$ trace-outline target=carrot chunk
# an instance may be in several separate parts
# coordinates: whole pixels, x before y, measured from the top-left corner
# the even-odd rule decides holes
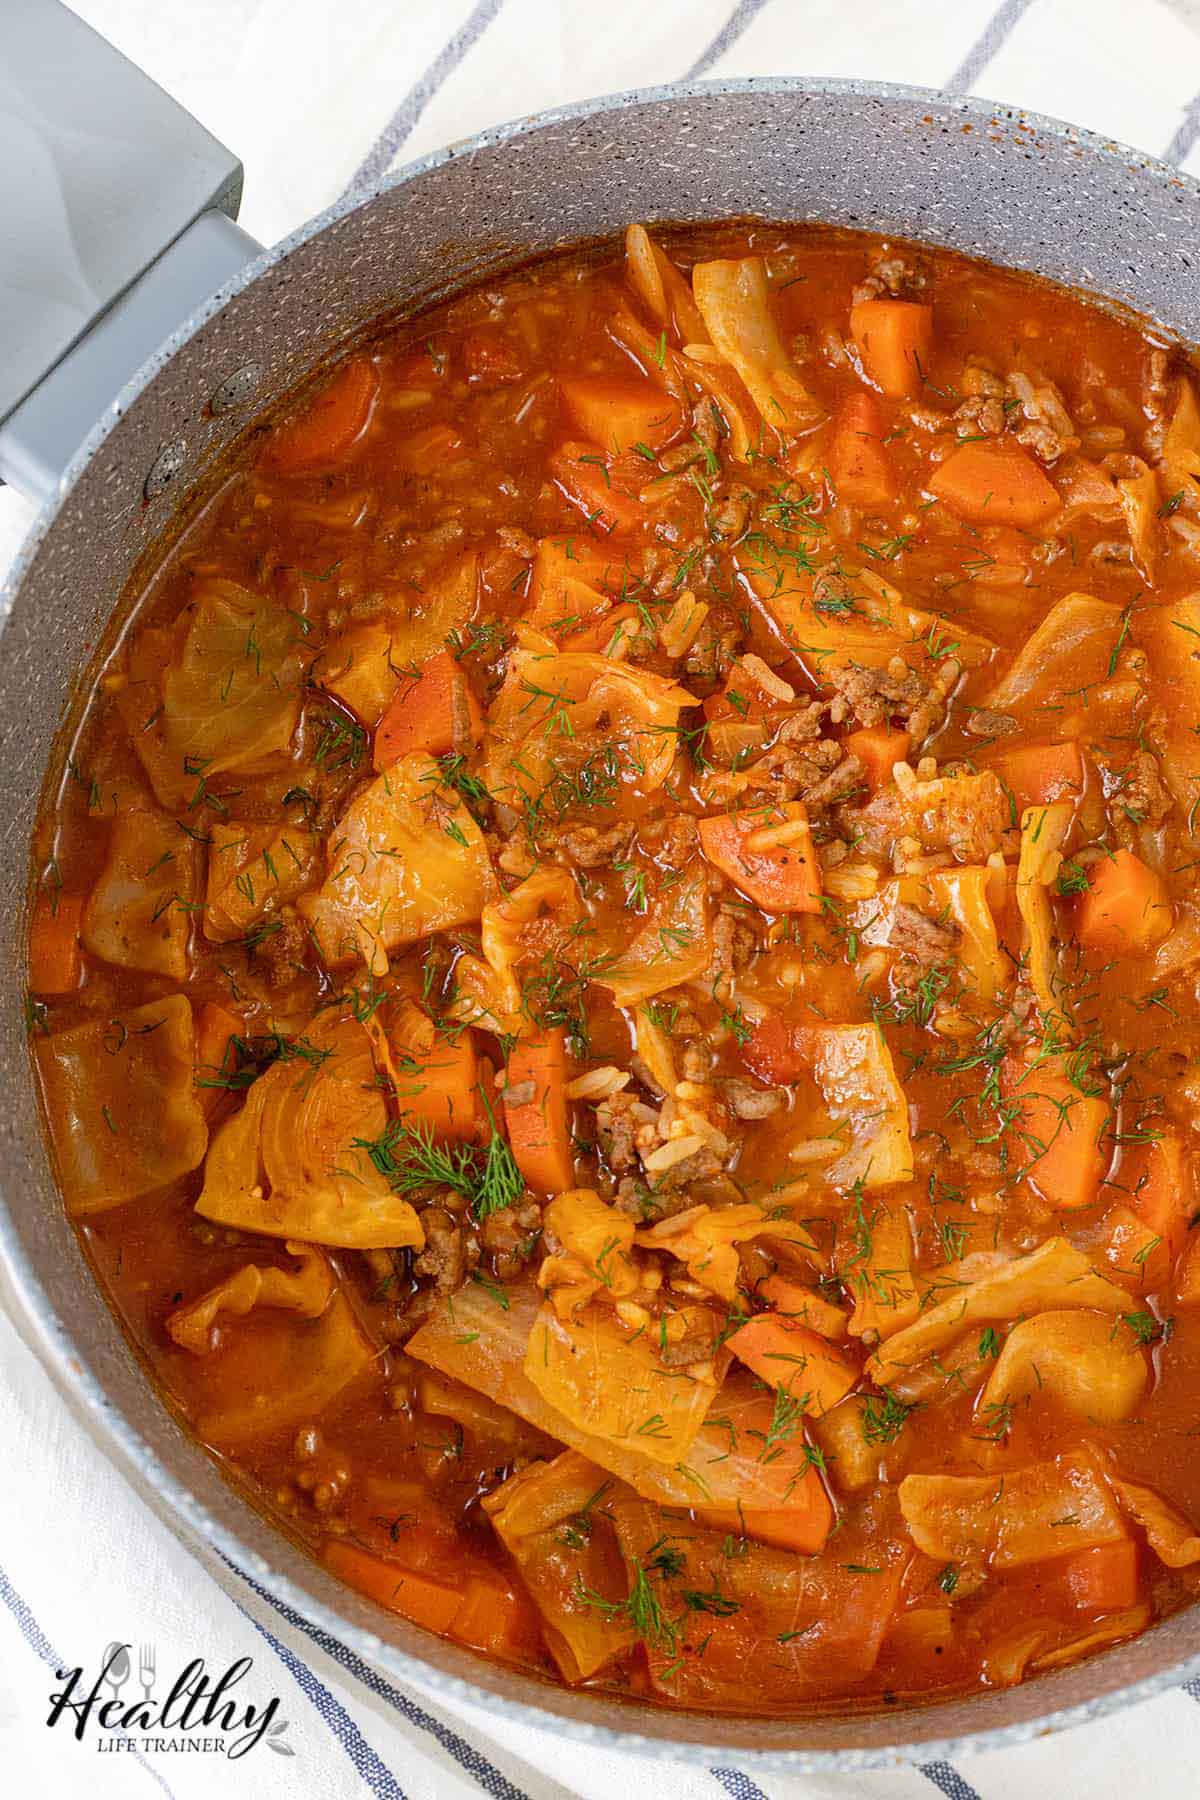
[[[999,441],[962,443],[931,475],[927,488],[961,518],[973,523],[1031,528],[1047,519],[1060,505],[1057,492],[1038,465],[1020,446]]]
[[[1047,1203],[1064,1210],[1079,1210],[1095,1203],[1106,1166],[1106,1156],[1100,1144],[1110,1115],[1104,1098],[1080,1092],[1057,1061],[1047,1061],[1022,1071],[1019,1065],[1005,1065],[1005,1091],[1016,1106],[1006,1136],[1013,1167],[1026,1170],[1028,1180]]]
[[[349,1543],[334,1540],[326,1544],[321,1556],[327,1567],[342,1581],[378,1604],[436,1633],[444,1635],[451,1627],[464,1605],[464,1595],[457,1588],[373,1555]]]
[[[831,1409],[854,1387],[860,1377],[857,1366],[815,1331],[798,1322],[775,1313],[761,1313],[750,1319],[727,1339],[728,1348],[760,1378],[776,1389],[783,1389],[807,1412],[818,1416]]]
[[[816,1554],[823,1548],[834,1521],[833,1507],[815,1468],[807,1471],[795,1485],[785,1507],[696,1508],[696,1518],[705,1525],[803,1554]]]
[[[574,1176],[566,1092],[566,1043],[564,1031],[560,1028],[518,1041],[509,1055],[506,1090],[521,1096],[532,1084],[532,1094],[505,1103],[505,1120],[511,1149],[521,1174],[532,1190],[550,1195],[572,1188]]]
[[[1077,901],[1075,912],[1075,933],[1087,950],[1106,956],[1150,950],[1171,930],[1172,908],[1161,878],[1130,850],[1120,850],[1092,866],[1088,873],[1088,889]]]
[[[838,499],[854,505],[869,507],[886,504],[895,499],[897,493],[895,474],[890,457],[883,441],[886,429],[882,411],[874,394],[862,390],[845,399],[837,414],[827,459],[828,467]]]
[[[587,443],[570,442],[562,445],[549,460],[549,470],[554,481],[566,499],[582,513],[591,531],[599,537],[632,530],[644,521],[643,509],[637,500],[621,490],[610,474],[607,457]]]
[[[1060,1583],[1069,1601],[1080,1610],[1102,1613],[1123,1611],[1136,1604],[1139,1591],[1139,1562],[1137,1546],[1131,1538],[1086,1549],[1065,1559],[1059,1570]]]
[[[1025,745],[1005,751],[988,760],[987,766],[993,769],[1013,795],[1018,816],[1030,806],[1050,804],[1061,799],[1074,799],[1082,794],[1085,782],[1085,767],[1079,741],[1072,739],[1061,743]]]
[[[29,988],[38,995],[62,995],[74,992],[81,980],[82,954],[79,934],[84,905],[84,897],[42,893],[35,903],[29,936]]]
[[[397,1109],[406,1122],[415,1120],[430,1128],[437,1138],[457,1140],[472,1139],[478,1134],[480,1122],[478,1099],[478,1063],[471,1031],[464,1030],[452,1039],[438,1037],[429,1049],[415,1054],[412,1045],[396,1044],[395,1080]]]
[[[414,675],[405,677],[376,729],[373,753],[374,768],[380,772],[393,766],[402,756],[420,750],[434,757],[478,743],[483,731],[483,714],[460,665],[448,651],[440,651],[423,663]]]
[[[452,1634],[455,1639],[487,1654],[513,1660],[532,1657],[537,1653],[541,1639],[539,1616],[529,1595],[514,1583],[505,1582],[498,1574],[495,1578],[473,1575],[466,1582],[459,1611],[452,1621]]]
[[[1122,1197],[1106,1216],[1107,1235],[1106,1254],[1115,1269],[1146,1291],[1165,1286],[1174,1263],[1185,1244],[1194,1210],[1194,1193],[1188,1159],[1178,1134],[1168,1130],[1159,1139],[1123,1148],[1120,1164],[1112,1182]]]
[[[833,1339],[844,1337],[846,1333],[846,1314],[811,1288],[782,1274],[772,1274],[758,1283],[756,1291],[775,1313],[808,1325],[823,1337]]]
[[[770,1015],[757,1023],[741,1050],[742,1060],[751,1073],[766,1085],[774,1087],[795,1084],[812,1066],[804,1054],[798,1032],[777,1015]]]
[[[230,1041],[245,1031],[244,1022],[218,1002],[205,1002],[195,1009],[195,1081],[202,1110],[209,1119],[230,1090],[225,1084],[235,1071],[235,1064],[230,1055]]]
[[[878,726],[856,730],[848,734],[844,741],[847,751],[856,756],[865,768],[868,785],[872,795],[890,783],[895,763],[906,761],[911,747],[911,737],[909,732]]]
[[[850,330],[868,378],[887,396],[900,398],[913,396],[919,391],[928,363],[933,337],[933,308],[927,304],[893,299],[871,299],[856,303],[850,311]]]
[[[361,358],[346,365],[326,386],[299,417],[277,427],[270,440],[267,453],[269,464],[278,472],[291,474],[335,463],[343,459],[365,431],[370,420],[379,386],[378,374],[370,361]]]
[[[777,913],[821,911],[821,890],[819,870],[811,842],[806,809],[799,801],[771,805],[700,820],[698,828],[703,855],[756,904]]]
[[[641,445],[656,451],[678,432],[682,422],[679,404],[650,382],[620,381],[598,377],[560,381],[560,395],[574,425],[592,442],[619,456]]]

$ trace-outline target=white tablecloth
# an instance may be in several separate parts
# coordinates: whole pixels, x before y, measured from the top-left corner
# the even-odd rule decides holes
[[[138,1800],[138,1796],[320,1796],[320,1800],[604,1797],[639,1791],[667,1800],[874,1796],[894,1800],[941,1791],[953,1799],[1194,1794],[1200,1747],[1200,1684],[1047,1741],[945,1764],[835,1778],[750,1776],[734,1767],[692,1768],[605,1754],[407,1692],[283,1611],[235,1570],[185,1550],[96,1448],[8,1321],[0,1317],[0,1784],[20,1799]],[[1049,112],[1200,167],[1200,0],[881,0],[392,0],[77,0],[77,10],[242,155],[248,172],[242,222],[263,241],[275,240],[354,182],[508,117],[626,87],[699,76],[799,73],[899,80],[971,92]],[[46,1728],[57,1670],[81,1665],[91,1674],[111,1641],[153,1645],[160,1682],[200,1655],[217,1671],[246,1655],[253,1665],[238,1693],[262,1706],[274,1696],[286,1725],[238,1759],[177,1750],[181,1732],[161,1732],[165,1747],[98,1751],[94,1725],[76,1742],[68,1715]],[[0,491],[0,573],[30,520],[19,497]],[[139,1696],[136,1667],[120,1698]]]

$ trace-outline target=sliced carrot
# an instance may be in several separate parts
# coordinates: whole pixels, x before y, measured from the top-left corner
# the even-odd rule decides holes
[[[341,1540],[333,1540],[325,1545],[321,1557],[328,1568],[342,1581],[378,1604],[440,1635],[447,1634],[463,1607],[465,1597],[459,1589],[376,1556]]]
[[[910,397],[918,393],[928,366],[933,337],[933,307],[923,303],[890,299],[872,299],[856,303],[850,311],[850,329],[866,374],[884,394],[893,397]]]
[[[566,499],[581,512],[594,535],[603,536],[618,532],[631,531],[644,522],[644,512],[637,500],[621,490],[613,478],[609,468],[610,458],[590,443],[569,442],[563,444],[549,459],[549,468],[553,479]]]
[[[930,476],[927,489],[961,518],[973,523],[1031,528],[1047,519],[1060,505],[1057,492],[1035,460],[1016,444],[1001,440],[963,442]]]
[[[1189,1162],[1178,1134],[1167,1130],[1159,1139],[1125,1148],[1113,1183],[1122,1195],[1105,1219],[1108,1232],[1106,1254],[1116,1270],[1147,1291],[1165,1286],[1175,1261],[1186,1243],[1189,1225],[1194,1213],[1194,1195]]]
[[[761,1379],[774,1388],[785,1390],[804,1412],[819,1416],[837,1404],[857,1383],[860,1371],[857,1366],[810,1327],[772,1312],[756,1315],[727,1338],[727,1347]]]
[[[244,1022],[219,1002],[205,1002],[194,1010],[195,1038],[195,1078],[200,1107],[210,1119],[230,1091],[225,1084],[235,1072],[235,1061],[230,1055],[230,1041],[244,1032]]]
[[[868,391],[860,391],[847,397],[837,412],[826,462],[838,499],[854,505],[868,507],[884,505],[895,499],[897,490],[895,472],[884,442],[886,426],[878,399]]]
[[[379,772],[393,766],[402,756],[418,750],[436,757],[452,750],[462,751],[478,743],[483,731],[483,714],[461,666],[448,651],[440,651],[423,663],[413,675],[405,674],[395,695],[376,728],[373,752],[374,767]]]
[[[528,592],[529,622],[557,636],[580,627],[613,604],[613,596],[619,594],[625,579],[625,565],[620,552],[583,534],[540,538],[531,570]]]
[[[730,1532],[785,1549],[813,1555],[823,1548],[834,1521],[833,1507],[816,1470],[810,1468],[795,1485],[786,1506],[770,1508],[696,1508],[696,1517],[702,1523],[715,1529]]]
[[[1070,1602],[1079,1609],[1099,1613],[1119,1612],[1135,1605],[1139,1594],[1139,1560],[1137,1546],[1132,1539],[1124,1539],[1079,1552],[1065,1559],[1057,1571],[1062,1588]]]
[[[1030,806],[1047,804],[1063,799],[1075,799],[1083,793],[1085,782],[1085,766],[1079,741],[1071,739],[1060,743],[1023,745],[988,758],[986,766],[994,770],[1013,795],[1018,816]]]
[[[82,969],[82,953],[79,933],[85,901],[84,897],[57,892],[39,894],[34,906],[29,938],[29,986],[32,992],[43,995],[62,995],[74,992],[79,985]]]
[[[1103,1097],[1081,1093],[1055,1058],[1027,1070],[1009,1062],[1004,1070],[1006,1097],[1016,1105],[1005,1138],[1013,1168],[1024,1170],[1030,1183],[1048,1204],[1066,1210],[1077,1210],[1095,1204],[1106,1166],[1106,1156],[1100,1142],[1108,1122],[1109,1108]]]
[[[589,440],[611,454],[622,455],[640,445],[656,451],[678,433],[683,419],[678,403],[649,381],[623,381],[601,377],[560,380],[560,395],[573,423]]]
[[[452,1634],[455,1639],[487,1654],[511,1660],[526,1659],[536,1656],[541,1640],[539,1616],[529,1595],[514,1583],[505,1582],[498,1573],[494,1578],[471,1575],[465,1585],[461,1608],[453,1620]]]
[[[774,1087],[794,1084],[811,1068],[810,1062],[802,1052],[801,1041],[796,1030],[777,1015],[770,1015],[757,1023],[750,1036],[741,1047],[741,1055],[746,1067],[766,1085]]]
[[[303,414],[278,426],[270,438],[266,457],[271,467],[282,473],[297,473],[338,462],[344,458],[367,429],[379,388],[379,377],[373,364],[367,359],[356,359],[345,366],[314,399]]]
[[[468,1140],[478,1136],[480,1121],[477,1058],[472,1031],[465,1029],[451,1038],[434,1034],[431,1043],[392,1043],[397,1110],[404,1119],[418,1121],[432,1129],[436,1137],[453,1140]]]
[[[806,1324],[825,1338],[840,1339],[846,1335],[847,1315],[838,1307],[826,1300],[812,1288],[781,1274],[772,1274],[758,1283],[756,1292],[777,1315]]]
[[[1075,909],[1075,934],[1084,947],[1097,954],[1106,956],[1145,951],[1157,944],[1172,929],[1172,906],[1161,878],[1130,850],[1119,850],[1088,869],[1088,891],[1080,896]]]
[[[806,808],[800,801],[764,806],[698,821],[703,855],[755,903],[776,913],[819,913],[822,904],[820,874],[810,835]]]
[[[867,782],[872,795],[891,782],[893,769],[896,763],[906,761],[911,747],[911,737],[909,732],[878,726],[856,730],[848,734],[844,740],[846,750],[857,757],[866,770]]]
[[[391,460],[407,473],[420,477],[432,477],[441,471],[445,466],[458,460],[465,452],[465,444],[461,435],[448,424],[442,423],[429,426],[411,433],[395,442],[390,449]]]
[[[513,1047],[507,1064],[506,1091],[520,1095],[531,1086],[529,1097],[505,1102],[505,1120],[510,1146],[521,1174],[533,1190],[551,1195],[573,1187],[574,1175],[566,1093],[567,1058],[565,1032],[557,1028],[532,1037],[520,1039]]]

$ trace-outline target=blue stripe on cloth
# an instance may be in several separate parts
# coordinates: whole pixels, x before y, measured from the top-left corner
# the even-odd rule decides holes
[[[529,1800],[529,1796],[498,1769],[477,1749],[444,1723],[426,1712],[407,1696],[398,1690],[344,1645],[323,1630],[312,1625],[293,1609],[270,1594],[233,1563],[223,1559],[259,1598],[271,1606],[291,1625],[304,1633],[343,1669],[404,1717],[410,1723],[432,1735],[443,1749],[495,1800]]]
[[[962,62],[945,84],[945,90],[950,94],[968,93],[974,90],[975,83],[1006,41],[1031,4],[1033,0],[1004,0]]]
[[[950,1763],[943,1761],[935,1761],[919,1765],[919,1772],[951,1800],[982,1800],[977,1791]]]
[[[1164,160],[1174,164],[1182,163],[1194,147],[1200,135],[1200,93],[1189,102],[1179,125],[1164,153]]]
[[[36,1618],[26,1602],[13,1586],[4,1570],[0,1567],[0,1596],[8,1607],[26,1641],[38,1656],[60,1677],[69,1671],[70,1666],[66,1659],[59,1656],[44,1634]],[[135,1745],[133,1750],[134,1758],[170,1800],[174,1800],[172,1788]]]
[[[400,103],[351,179],[345,192],[384,176],[430,102],[501,11],[505,0],[478,0],[466,22],[450,39]]]
[[[684,79],[689,80],[699,79],[735,44],[768,0],[739,0],[722,28],[687,71]]]
[[[312,1671],[246,1609],[238,1604],[238,1609],[271,1646],[336,1738],[357,1772],[368,1785],[378,1800],[408,1800],[390,1771],[367,1741],[348,1712]]]
[[[742,1771],[732,1767],[717,1767],[709,1771],[734,1800],[767,1800],[766,1794]]]

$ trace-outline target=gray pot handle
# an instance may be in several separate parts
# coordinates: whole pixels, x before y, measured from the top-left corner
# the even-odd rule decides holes
[[[153,82],[56,0],[5,0],[0,82],[0,244],[0,477],[38,502],[52,493],[72,455],[139,366],[190,313],[259,251],[260,246],[234,222],[242,191],[241,163]]]

